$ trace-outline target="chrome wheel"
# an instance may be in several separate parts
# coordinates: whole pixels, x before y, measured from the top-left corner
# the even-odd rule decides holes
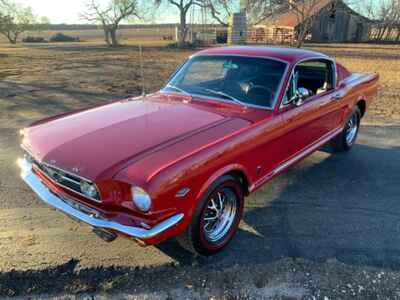
[[[204,215],[203,220],[203,228],[206,239],[210,242],[214,243],[220,241],[229,231],[233,223],[234,223],[237,212],[237,203],[238,199],[235,193],[232,189],[228,188],[224,188],[219,190],[212,194],[206,206]]]
[[[346,125],[346,142],[348,146],[350,146],[354,143],[357,133],[359,124],[358,123],[358,119],[357,114],[353,114],[351,118],[349,120]]]

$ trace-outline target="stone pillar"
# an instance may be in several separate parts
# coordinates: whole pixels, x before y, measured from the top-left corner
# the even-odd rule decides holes
[[[228,34],[229,35],[228,42],[230,44],[245,44],[247,39],[247,21],[246,12],[240,13],[234,13],[231,18]]]
[[[238,13],[234,13],[231,17],[230,24],[228,32],[228,43],[231,44],[245,44],[247,40],[247,12],[246,14],[248,4],[248,0],[240,0],[240,12]]]

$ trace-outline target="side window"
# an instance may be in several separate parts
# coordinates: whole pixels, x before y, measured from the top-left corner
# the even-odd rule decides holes
[[[319,94],[323,93],[330,90],[334,88],[335,80],[334,67],[331,61],[324,60],[308,60],[297,65],[291,78],[285,95],[283,99],[282,104],[284,105],[288,104],[295,95],[298,88],[304,88],[308,90],[310,97]]]
[[[295,71],[299,74],[297,83],[299,87],[305,88],[310,91],[310,95],[316,95],[328,91],[334,87],[334,69],[330,61],[322,60],[310,60],[301,63],[297,65]]]

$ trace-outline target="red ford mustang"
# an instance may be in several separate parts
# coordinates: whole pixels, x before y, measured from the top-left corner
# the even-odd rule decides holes
[[[377,96],[378,74],[353,74],[324,54],[304,50],[260,47],[227,47],[209,49],[193,55],[182,65],[159,92],[139,98],[131,98],[49,118],[35,123],[21,131],[23,138],[22,146],[27,155],[19,161],[22,178],[44,202],[72,217],[92,226],[95,233],[106,241],[112,241],[118,236],[130,238],[144,245],[155,244],[175,236],[186,249],[202,255],[211,255],[226,246],[235,234],[243,212],[244,198],[267,181],[286,170],[327,143],[331,143],[336,151],[349,151],[355,142],[361,120],[370,104]]]

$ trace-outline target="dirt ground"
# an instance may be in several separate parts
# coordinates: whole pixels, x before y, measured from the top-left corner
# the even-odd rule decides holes
[[[369,111],[355,148],[348,155],[333,155],[328,151],[320,151],[300,164],[292,171],[272,181],[248,199],[240,231],[228,249],[212,258],[196,258],[180,249],[173,240],[157,247],[142,248],[129,241],[120,239],[108,245],[95,237],[86,226],[76,224],[40,203],[19,178],[15,161],[20,154],[18,130],[34,121],[47,116],[115,98],[141,94],[141,80],[139,74],[138,47],[132,45],[117,49],[109,49],[94,43],[18,46],[0,45],[0,297],[34,295],[40,298],[56,296],[60,299],[70,299],[72,293],[86,297],[130,299],[139,297],[145,299],[205,298],[242,299],[265,298],[288,299],[346,299],[400,298],[400,236],[398,196],[400,192],[400,46],[364,45],[308,45],[311,49],[328,53],[353,71],[362,72],[378,71],[381,75],[382,95]],[[193,51],[179,51],[156,47],[146,47],[144,52],[145,84],[146,91],[156,91],[176,68]]]

